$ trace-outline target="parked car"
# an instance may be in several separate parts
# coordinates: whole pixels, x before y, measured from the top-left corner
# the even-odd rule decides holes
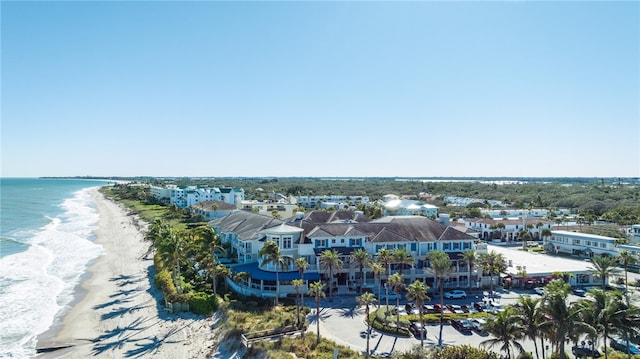
[[[465,291],[463,290],[453,290],[444,293],[444,297],[447,299],[466,299],[467,295]]]
[[[597,358],[601,356],[601,354],[597,349],[586,346],[582,345],[584,346],[573,346],[572,348],[572,354],[578,358],[586,357],[584,358]]]
[[[628,353],[633,355],[640,354],[640,349],[631,343],[627,346],[626,342],[622,339],[611,339],[610,347],[616,350],[620,351],[624,353]]]
[[[470,320],[463,320],[453,319],[455,320],[451,320],[451,325],[456,329],[462,333],[466,334],[470,334],[474,328]]]
[[[483,302],[475,302],[474,301],[473,306],[478,312],[482,312],[486,310],[488,308],[488,304],[487,304]]]
[[[409,326],[409,330],[416,338],[421,339],[421,335],[423,339],[427,337],[427,329],[418,321],[412,321]]]
[[[388,295],[388,299],[391,300],[395,300],[399,297],[401,299],[402,299],[402,295],[390,291]],[[385,292],[381,293],[381,300],[386,300],[387,296]]]
[[[434,307],[434,305],[430,305],[424,304],[423,307],[423,313],[436,313],[436,311]]]
[[[482,332],[485,324],[486,322],[486,320],[481,318],[474,318],[470,320],[474,330],[479,331],[477,332]]]
[[[584,297],[586,294],[585,290],[584,290],[580,288],[572,288],[571,290],[573,294],[582,297]]]
[[[463,314],[464,312],[461,306],[460,305],[456,305],[449,304],[445,306],[453,313],[458,314]]]
[[[545,294],[545,291],[543,287],[537,287],[533,289],[536,294],[543,295]]]

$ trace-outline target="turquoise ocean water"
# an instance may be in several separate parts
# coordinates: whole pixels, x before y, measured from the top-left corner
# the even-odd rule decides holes
[[[21,178],[0,178],[0,358],[28,358],[34,356],[37,336],[47,330],[68,308],[73,299],[75,289],[90,262],[101,254],[102,248],[93,242],[93,232],[99,219],[90,193],[90,189],[108,184],[107,181]]]

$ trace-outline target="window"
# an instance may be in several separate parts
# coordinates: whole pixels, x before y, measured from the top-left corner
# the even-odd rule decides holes
[[[337,243],[336,242],[336,239],[332,239],[331,242],[333,244]]]
[[[283,237],[282,240],[282,248],[285,249],[290,249],[292,246],[292,238],[290,237]]]
[[[316,240],[315,243],[316,244],[315,247],[318,248],[326,247],[327,245],[327,240],[325,239],[319,239],[321,240]]]
[[[443,250],[449,250],[450,248],[450,243],[443,243]]]
[[[345,239],[343,237],[341,240],[341,243],[345,243]]]
[[[417,244],[415,243],[411,243],[411,251],[416,251],[417,249]]]

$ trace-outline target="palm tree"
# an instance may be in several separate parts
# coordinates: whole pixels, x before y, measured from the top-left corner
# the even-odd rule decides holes
[[[315,298],[316,304],[317,338],[317,343],[320,343],[320,333],[319,329],[320,315],[319,304],[320,306],[320,299],[325,296],[324,289],[325,284],[320,281],[310,284],[309,289],[309,295]]]
[[[358,248],[351,253],[350,258],[350,263],[357,265],[359,269],[360,279],[360,289],[362,292],[364,285],[364,267],[368,265],[371,261],[371,257],[367,251],[363,248]]]
[[[561,359],[565,357],[565,341],[570,338],[575,342],[580,334],[589,332],[593,329],[589,324],[584,322],[581,317],[581,309],[577,306],[572,306],[568,301],[569,285],[562,280],[557,279],[551,281],[545,287],[545,292],[544,301],[541,306],[547,320],[540,324],[540,328],[548,333],[548,336],[554,348],[554,351]]]
[[[377,263],[372,263],[370,266],[371,271],[374,275],[377,280],[378,294],[377,302],[378,308],[380,307],[381,289],[381,276],[385,271],[384,267],[381,264]]]
[[[275,241],[266,241],[264,245],[260,250],[258,254],[264,258],[260,266],[264,266],[272,262],[275,265],[276,281],[275,306],[279,305],[279,267],[287,265],[287,261],[286,257],[282,257],[280,248]]]
[[[603,256],[599,256],[591,258],[592,266],[589,271],[594,275],[601,277],[601,285],[602,289],[605,289],[608,278],[613,275],[617,274],[621,271],[617,267],[617,260],[612,257]]]
[[[399,264],[400,270],[400,274],[403,274],[405,264],[412,265],[415,261],[413,257],[411,255],[404,247],[400,247],[393,251],[393,261]]]
[[[217,252],[223,254],[221,255],[226,255],[226,251],[222,245],[219,236],[213,227],[208,226],[200,229],[200,236],[209,249],[210,259],[211,268],[213,268],[212,280],[213,282],[212,284],[214,296],[218,295],[217,294],[217,275],[215,274],[217,266]]]
[[[166,235],[159,244],[157,249],[162,263],[167,267],[172,268],[174,284],[179,294],[182,294],[183,289],[181,284],[180,263],[183,253],[183,242],[182,237],[169,228],[168,232],[164,235]]]
[[[451,261],[448,255],[441,251],[435,251],[428,253],[427,257],[430,262],[430,266],[427,270],[437,278],[437,288],[439,288],[440,294],[440,301],[441,309],[444,305],[444,279],[454,272]],[[438,347],[442,348],[442,336],[444,320],[444,310],[440,310],[440,327],[438,343]]]
[[[472,271],[474,268],[477,258],[475,250],[471,249],[463,252],[459,254],[459,256],[463,262],[467,264],[468,268],[469,276],[469,283],[468,288],[470,293],[472,290],[472,282],[471,277]]]
[[[414,283],[410,284],[407,288],[407,298],[410,300],[414,300],[416,306],[419,310],[419,319],[421,324],[421,328],[424,328],[423,313],[423,305],[425,301],[430,299],[427,294],[429,287],[422,282],[417,279]],[[424,344],[424,336],[421,332],[421,348]]]
[[[304,281],[304,272],[308,269],[309,265],[305,257],[300,257],[295,260],[294,264],[295,266],[298,270],[300,275],[300,279]]]
[[[300,295],[299,290],[304,284],[303,280],[301,279],[294,279],[293,281],[292,279],[292,284],[296,292],[296,303],[297,323],[297,327],[300,328]]]
[[[628,293],[628,268],[630,265],[634,265],[638,260],[639,259],[632,254],[632,253],[627,250],[621,250],[619,253],[619,261],[623,266],[625,278],[625,293]]]
[[[240,283],[246,280],[250,280],[251,276],[249,272],[243,271],[244,272],[239,272],[234,275],[233,278],[234,281]],[[244,287],[243,289],[241,285],[242,292],[241,294],[244,298]]]
[[[367,325],[367,329],[366,336],[367,340],[366,343],[366,352],[365,357],[369,359],[370,353],[370,344],[371,324],[370,317],[369,319],[370,313],[370,305],[376,301],[372,293],[365,293],[360,296],[356,298],[360,306],[365,306],[365,321]]]
[[[522,328],[519,324],[513,308],[507,306],[504,311],[499,312],[491,319],[486,322],[483,329],[488,333],[494,336],[494,338],[486,340],[480,343],[483,346],[493,347],[497,345],[501,345],[500,350],[506,352],[507,358],[511,359],[512,347],[515,347],[521,354],[524,350],[523,347],[518,341],[522,335]]]
[[[490,276],[490,297],[493,297],[493,279],[494,275],[503,272],[506,268],[506,261],[501,253],[499,253],[494,250],[490,251],[491,252],[481,254],[478,259],[479,263],[483,269],[483,271],[487,272]]]
[[[377,256],[377,261],[382,265],[385,270],[385,277],[388,282],[389,274],[389,266],[393,259],[393,254],[391,250],[383,248],[378,251]],[[386,298],[387,314],[388,312],[389,301],[388,300],[389,288],[387,284],[385,284]]]
[[[540,307],[541,299],[523,295],[518,297],[518,302],[514,305],[515,313],[519,321],[523,336],[533,341],[536,355],[536,358],[539,358],[538,346],[536,340],[538,336],[540,323],[545,319]]]
[[[332,301],[333,284],[333,280],[334,270],[338,270],[342,268],[343,263],[340,258],[339,253],[334,249],[329,250],[324,250],[321,254],[319,260],[320,267],[328,271],[329,291],[329,301]]]
[[[396,294],[396,312],[397,316],[396,321],[396,329],[398,332],[400,323],[399,316],[399,308],[400,295],[405,285],[404,284],[403,275],[397,272],[389,277],[388,283]]]

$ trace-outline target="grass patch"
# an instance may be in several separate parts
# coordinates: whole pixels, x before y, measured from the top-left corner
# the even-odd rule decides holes
[[[334,349],[338,349],[339,353],[338,358],[363,358],[358,353],[347,347],[339,345],[332,341],[324,339],[318,344],[317,341],[317,335],[313,333],[308,332],[299,337],[293,338],[285,338],[271,342],[260,342],[256,343],[245,353],[244,358],[251,358],[263,356],[270,359],[291,359],[292,357],[290,353],[294,353],[298,358],[317,359],[333,359]]]

